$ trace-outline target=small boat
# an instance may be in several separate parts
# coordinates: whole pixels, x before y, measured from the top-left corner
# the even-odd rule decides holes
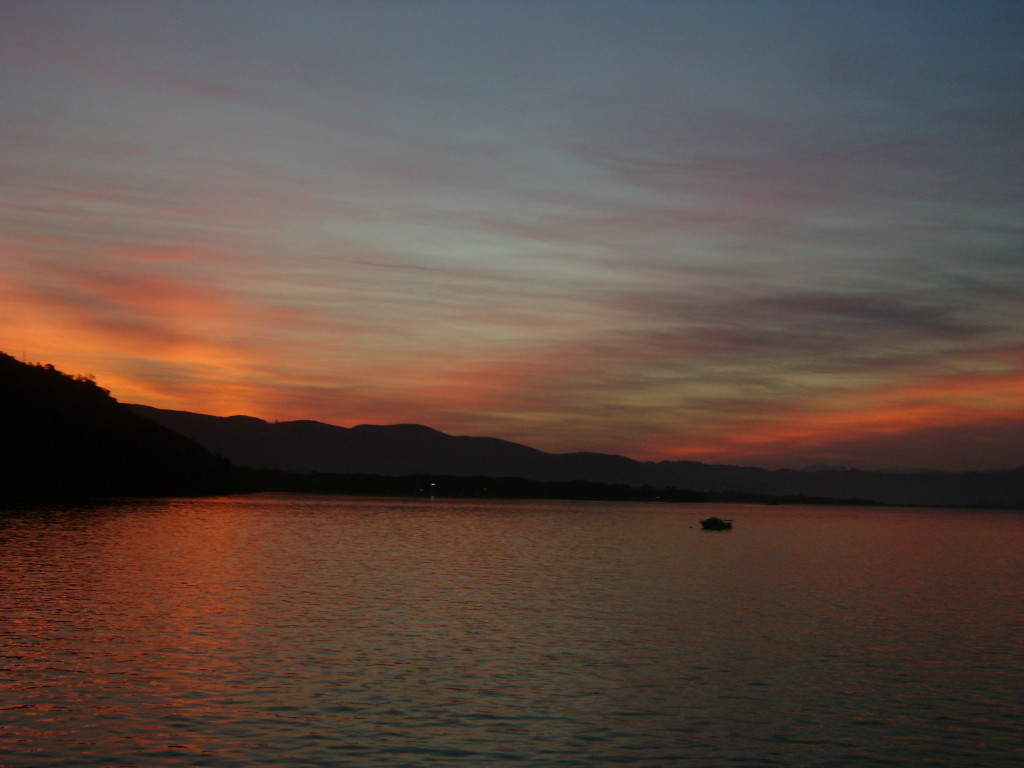
[[[711,517],[700,521],[701,525],[704,530],[732,530],[732,520],[729,520],[716,517]]]

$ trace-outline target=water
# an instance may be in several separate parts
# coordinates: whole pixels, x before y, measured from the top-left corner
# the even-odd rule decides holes
[[[401,500],[262,495],[252,497],[128,502],[97,507],[0,510],[0,766],[693,766],[1021,766],[1024,514],[979,511],[663,505],[582,502]],[[696,520],[713,513],[737,520],[732,532],[702,532]]]

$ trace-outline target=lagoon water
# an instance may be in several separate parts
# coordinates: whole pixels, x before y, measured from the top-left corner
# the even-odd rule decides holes
[[[1015,512],[530,501],[429,500],[260,495],[0,510],[0,766],[612,766],[916,766],[1019,766],[1023,764],[1024,650],[1024,514]],[[732,532],[702,532],[697,520],[712,513],[737,520]]]

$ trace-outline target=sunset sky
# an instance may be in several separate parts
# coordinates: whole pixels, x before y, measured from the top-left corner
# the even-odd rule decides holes
[[[312,419],[339,425],[422,423],[452,434],[492,435],[551,451],[593,450],[637,457],[795,468],[818,462],[867,468],[986,469],[1024,463],[1024,2],[517,0],[313,2],[149,0],[5,0],[0,12],[0,350],[95,378],[122,402],[271,420]]]

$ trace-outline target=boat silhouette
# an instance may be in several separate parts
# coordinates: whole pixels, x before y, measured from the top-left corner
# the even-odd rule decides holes
[[[704,530],[732,530],[732,520],[715,517],[711,517],[700,521],[701,525]]]

